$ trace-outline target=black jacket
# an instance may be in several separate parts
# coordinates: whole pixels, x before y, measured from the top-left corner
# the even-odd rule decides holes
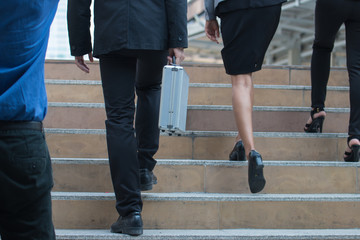
[[[93,55],[97,56],[121,49],[135,49],[164,50],[177,47],[187,47],[187,0],[94,0],[94,19],[95,23],[94,38],[94,47]],[[90,7],[92,0],[68,0],[68,29],[71,53],[74,56],[82,56],[92,51],[92,47],[90,31],[90,18],[91,14]]]

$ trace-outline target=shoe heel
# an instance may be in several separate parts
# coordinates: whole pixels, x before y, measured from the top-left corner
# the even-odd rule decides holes
[[[239,161],[239,155],[237,151],[235,152],[233,152],[231,156],[229,158],[230,161]]]
[[[304,130],[305,132],[312,133],[322,133],[323,127],[323,123],[325,118],[323,117],[319,117],[314,119],[313,120],[311,124],[306,124]]]
[[[140,190],[143,191],[149,191],[153,189],[153,183],[152,182],[148,184],[141,184],[140,186]]]
[[[351,147],[354,155],[354,162],[359,162],[360,156],[359,157],[360,151],[360,145],[354,145]]]
[[[264,167],[263,163],[261,158],[256,158],[256,169],[263,169]]]
[[[324,120],[324,117],[319,117],[315,119],[314,119],[313,123],[310,125],[312,125],[311,127],[313,132],[320,133],[322,133],[323,124]]]
[[[323,127],[324,117],[320,117],[319,122],[319,133],[322,133]]]
[[[242,153],[238,153],[238,157],[237,155],[238,159],[236,160],[241,161],[246,161],[245,149]]]
[[[236,152],[236,161],[245,161],[246,159],[245,152],[241,152],[243,153]]]
[[[230,154],[229,155],[229,160],[232,161],[246,161],[245,149],[244,148],[242,141],[240,140],[235,144],[234,148]]]
[[[123,228],[123,229],[122,233],[125,234],[127,234],[133,236],[138,236],[143,234],[143,228],[141,227],[129,227],[127,228]]]

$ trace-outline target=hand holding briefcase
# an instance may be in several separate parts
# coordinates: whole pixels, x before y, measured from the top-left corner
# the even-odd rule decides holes
[[[160,109],[159,126],[160,130],[169,134],[170,135],[174,134],[179,134],[185,131],[186,125],[187,108],[188,96],[189,78],[183,67],[176,65],[166,65],[163,69],[162,83],[161,96]],[[174,59],[172,63],[175,63]]]

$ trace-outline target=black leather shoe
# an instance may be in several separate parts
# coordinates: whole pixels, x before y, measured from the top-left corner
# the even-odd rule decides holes
[[[248,181],[251,193],[255,193],[260,192],[264,187],[266,183],[266,181],[263,175],[263,170],[264,166],[263,164],[261,155],[256,151],[255,150],[251,150],[249,154],[248,171]]]
[[[229,155],[229,160],[232,161],[244,161],[246,160],[245,149],[242,141],[240,139],[235,145],[232,151]]]
[[[112,224],[111,228],[111,232],[114,233],[120,233],[127,234],[133,236],[137,236],[143,234],[143,224],[140,212],[135,212],[131,213],[125,217],[120,216],[116,222]]]
[[[152,173],[154,172],[147,170],[149,169],[140,169],[140,187],[141,191],[145,191],[152,190],[153,186],[153,185],[157,184],[157,177]]]

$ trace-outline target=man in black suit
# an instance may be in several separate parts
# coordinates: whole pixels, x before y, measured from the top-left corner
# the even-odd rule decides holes
[[[141,190],[151,190],[157,179],[152,172],[157,161],[153,158],[159,147],[159,132],[158,125],[162,71],[163,66],[175,56],[178,65],[184,58],[183,48],[187,47],[187,0],[150,0],[130,1],[120,0],[102,1],[94,1],[95,26],[93,55],[99,58],[102,83],[107,117],[106,124],[106,130],[108,151],[111,174],[116,198],[116,208],[120,216],[118,220],[111,226],[111,231],[133,235],[142,235],[142,222],[140,213],[142,209]],[[92,47],[89,27],[90,23],[90,10],[91,0],[68,0],[68,25],[71,53],[75,58],[76,65],[85,72],[90,72],[82,56],[87,54],[92,62]],[[134,98],[136,90],[137,100],[135,127],[133,127],[135,108]]]

